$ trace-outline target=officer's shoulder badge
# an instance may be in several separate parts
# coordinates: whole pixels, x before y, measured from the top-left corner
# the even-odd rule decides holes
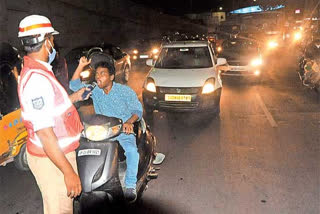
[[[32,99],[32,104],[34,109],[41,110],[43,108],[44,104],[44,102],[43,97],[39,97],[35,99]]]

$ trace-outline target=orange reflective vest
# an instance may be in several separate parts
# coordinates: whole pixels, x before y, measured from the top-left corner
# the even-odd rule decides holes
[[[43,157],[47,156],[44,151],[42,144],[39,138],[33,129],[33,125],[31,121],[32,115],[29,113],[24,111],[24,108],[21,97],[23,96],[23,92],[25,87],[28,83],[28,81],[33,74],[39,74],[47,78],[51,84],[54,92],[54,113],[53,111],[54,123],[53,130],[58,139],[59,146],[65,154],[75,150],[79,145],[80,134],[83,129],[77,110],[71,102],[67,93],[61,84],[57,80],[52,72],[48,70],[45,66],[29,57],[25,55],[24,60],[24,66],[20,76],[20,80],[18,86],[18,90],[19,98],[21,106],[21,116],[28,133],[27,148],[29,153],[36,156]]]

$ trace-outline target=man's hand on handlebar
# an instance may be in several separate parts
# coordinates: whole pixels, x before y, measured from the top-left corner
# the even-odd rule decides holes
[[[128,135],[133,133],[133,124],[127,122],[123,124],[123,132]]]

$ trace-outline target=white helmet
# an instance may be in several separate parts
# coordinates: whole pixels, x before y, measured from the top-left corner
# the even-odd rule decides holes
[[[50,21],[47,17],[39,15],[31,15],[26,17],[22,20],[21,21],[19,25],[19,30],[18,37],[25,37],[36,35],[41,35],[36,39],[32,41],[25,40],[22,38],[22,41],[24,45],[30,45],[43,41],[46,34],[53,34],[51,35],[59,34],[59,32],[54,30]]]

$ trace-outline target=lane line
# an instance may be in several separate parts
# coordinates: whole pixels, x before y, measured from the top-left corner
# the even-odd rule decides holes
[[[277,123],[276,122],[271,114],[267,108],[261,97],[259,93],[256,93],[256,97],[260,106],[261,107],[269,122],[271,126],[271,127],[275,128],[278,127]]]

